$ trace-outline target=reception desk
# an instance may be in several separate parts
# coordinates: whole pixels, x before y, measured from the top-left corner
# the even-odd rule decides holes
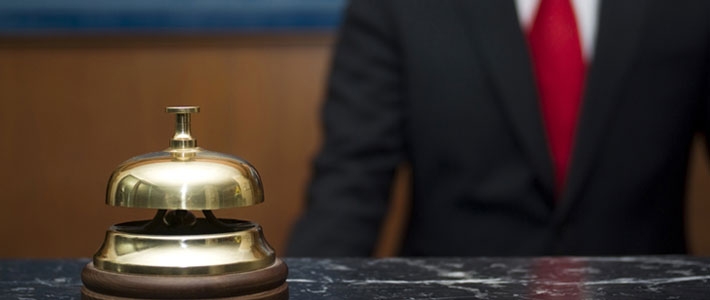
[[[581,257],[499,258],[412,258],[366,259],[347,258],[329,259],[290,258],[284,259],[290,268],[288,282],[291,299],[540,299],[706,299],[710,293],[710,259],[685,256],[643,256],[639,257]],[[0,294],[3,298],[24,299],[79,299],[81,268],[87,263],[87,259],[71,260],[0,260]]]

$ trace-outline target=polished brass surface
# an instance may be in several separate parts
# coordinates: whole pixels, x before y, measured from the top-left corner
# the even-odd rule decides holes
[[[106,203],[113,206],[164,209],[204,210],[249,206],[263,202],[263,188],[259,174],[249,163],[237,157],[209,151],[196,147],[196,140],[190,134],[190,113],[199,111],[199,107],[192,106],[168,107],[165,111],[177,114],[175,133],[170,143],[171,147],[161,152],[150,153],[132,158],[119,165],[110,177],[107,190]]]
[[[131,222],[115,225],[108,230],[103,244],[92,260],[97,269],[113,272],[152,275],[216,275],[220,274],[251,271],[267,267],[275,262],[275,254],[264,238],[260,226],[254,223],[242,221],[224,220],[232,229],[217,233],[178,235],[164,235],[135,233],[127,229],[146,225],[151,221],[143,221]],[[197,222],[206,222],[204,218]]]
[[[263,189],[259,174],[249,163],[237,157],[205,150],[198,147],[196,139],[191,135],[190,114],[199,112],[199,107],[195,106],[166,107],[166,112],[176,114],[175,132],[168,149],[131,158],[118,166],[112,174],[108,182],[106,203],[115,206],[159,209],[153,220],[130,222],[115,225],[108,229],[103,245],[94,257],[93,263],[97,269],[112,272],[146,275],[217,275],[252,271],[270,266],[275,260],[274,252],[265,240],[259,225],[245,221],[217,219],[210,210],[253,205],[263,202]],[[197,218],[188,210],[202,210],[206,218]]]
[[[106,203],[113,206],[145,208],[199,210],[249,206],[263,202],[263,190],[260,178],[256,170],[245,161],[233,156],[208,151],[198,148],[193,148],[188,151],[169,149],[165,151],[135,157],[121,164],[112,174],[108,185]]]
[[[198,106],[169,106],[164,110],[168,113],[196,113],[200,112],[200,107]]]
[[[170,142],[170,147],[176,149],[192,148],[197,147],[197,141],[191,135],[191,113],[196,113],[200,111],[199,106],[173,106],[171,107],[166,107],[166,112],[176,114],[176,123],[174,135]]]

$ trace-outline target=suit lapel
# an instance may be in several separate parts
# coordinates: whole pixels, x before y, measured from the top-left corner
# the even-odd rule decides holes
[[[543,191],[547,193],[548,204],[552,205],[554,186],[551,158],[548,149],[543,127],[536,87],[534,81],[527,45],[519,25],[513,1],[502,1],[498,0],[482,1],[465,0],[454,2],[460,6],[456,8],[469,32],[473,46],[481,53],[483,64],[489,71],[493,83],[496,87],[501,99],[503,109],[507,114],[524,151],[538,174]]]
[[[624,0],[608,0],[602,2],[599,18],[597,39],[593,61],[588,72],[587,81],[571,164],[568,174],[567,184],[555,216],[558,221],[563,221],[574,203],[578,198],[593,167],[596,153],[600,146],[604,142],[603,137],[608,130],[609,119],[614,113],[618,98],[618,92],[626,72],[631,64],[641,31],[646,1]]]

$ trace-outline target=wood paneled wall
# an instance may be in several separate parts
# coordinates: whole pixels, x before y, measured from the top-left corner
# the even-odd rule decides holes
[[[247,219],[262,223],[267,240],[282,253],[291,223],[300,212],[305,184],[309,174],[309,162],[318,144],[319,128],[317,116],[332,38],[328,36],[279,37],[267,37],[160,39],[140,38],[8,41],[0,50],[0,96],[4,109],[0,109],[2,185],[2,216],[0,256],[53,257],[90,256],[101,244],[106,228],[114,223],[151,217],[155,210],[110,207],[104,204],[106,184],[110,174],[119,163],[133,156],[167,148],[174,126],[173,116],[163,112],[165,106],[180,104],[200,105],[203,111],[193,117],[193,131],[199,145],[207,149],[240,156],[252,163],[261,173],[265,188],[266,202],[257,206],[216,211],[217,216]]]
[[[104,203],[106,183],[111,172],[119,163],[133,156],[166,148],[172,132],[172,116],[163,113],[164,106],[179,104],[201,105],[203,111],[193,118],[193,131],[200,145],[208,149],[240,156],[251,162],[260,172],[264,180],[266,202],[253,207],[216,211],[218,216],[253,220],[263,225],[267,239],[278,252],[283,253],[291,225],[301,211],[310,163],[320,141],[319,112],[333,38],[327,35],[272,35],[227,37],[47,38],[0,40],[0,241],[0,257],[89,257],[100,246],[107,227],[114,223],[152,217],[153,210],[108,207]],[[710,211],[707,162],[703,150],[695,149],[690,185],[689,228],[693,252],[710,255]],[[376,255],[387,256],[396,252],[406,210],[406,176],[399,177],[395,191],[394,209],[387,220]]]

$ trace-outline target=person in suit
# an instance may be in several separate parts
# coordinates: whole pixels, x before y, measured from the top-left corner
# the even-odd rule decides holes
[[[690,146],[695,132],[708,132],[708,91],[710,80],[710,1],[614,0],[593,1],[591,15],[578,12],[585,1],[543,0],[531,5],[525,1],[477,0],[352,0],[347,10],[335,51],[323,114],[325,141],[315,161],[305,212],[294,228],[287,253],[292,256],[370,256],[385,213],[394,170],[405,161],[412,169],[411,214],[400,254],[410,256],[547,255],[604,255],[686,253],[684,226],[684,194]]]

